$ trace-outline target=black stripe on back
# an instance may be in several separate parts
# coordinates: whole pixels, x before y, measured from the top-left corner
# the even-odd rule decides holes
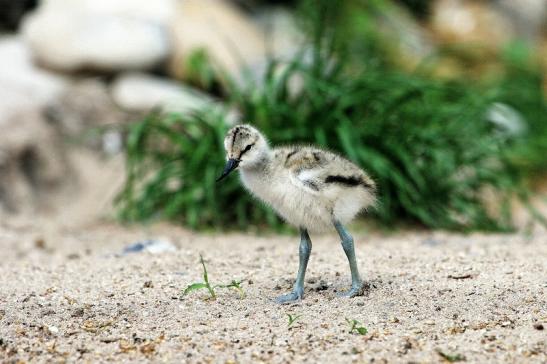
[[[338,175],[331,175],[326,177],[325,182],[326,183],[338,183],[349,186],[357,186],[363,183],[363,182],[362,178],[355,176],[349,176],[349,177]]]

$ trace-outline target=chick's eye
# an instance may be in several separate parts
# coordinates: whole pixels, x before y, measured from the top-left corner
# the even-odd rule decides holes
[[[248,151],[252,148],[253,145],[251,144],[249,145],[247,145],[243,151],[243,153],[247,152]]]

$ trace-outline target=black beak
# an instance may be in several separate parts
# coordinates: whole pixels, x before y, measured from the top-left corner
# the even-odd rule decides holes
[[[237,168],[240,162],[238,159],[236,159],[230,158],[227,162],[221,175],[216,181],[220,181],[230,174],[231,172]]]

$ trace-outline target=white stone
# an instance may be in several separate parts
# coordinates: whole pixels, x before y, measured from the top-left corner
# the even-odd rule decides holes
[[[48,67],[65,71],[94,70],[111,72],[126,69],[151,69],[166,59],[170,52],[170,43],[166,25],[169,21],[168,6],[160,7],[161,11],[152,12],[147,16],[150,5],[142,6],[143,1],[104,2],[51,0],[46,2],[36,11],[25,19],[23,26],[23,33],[37,61]],[[172,3],[159,1],[158,4],[167,4]],[[135,6],[131,7],[132,2]]]
[[[191,87],[169,79],[136,72],[130,72],[121,75],[114,81],[111,91],[114,102],[122,109],[133,112],[149,112],[157,108],[163,111],[183,114],[205,109],[215,109],[226,112],[226,121],[231,124],[239,119],[239,114],[233,110],[227,110],[223,104],[215,100],[210,96]]]
[[[112,85],[112,97],[117,105],[122,108],[131,111],[138,111],[147,112],[157,108],[170,112],[186,112],[196,110],[204,107],[214,101],[211,97],[203,93],[184,85],[166,78],[157,77],[141,73],[127,73],[119,76]]]
[[[113,15],[134,18],[163,24],[169,22],[175,11],[176,5],[178,0],[114,0],[42,0],[42,7],[59,11],[71,8],[78,9],[86,13],[92,13],[98,15]]]

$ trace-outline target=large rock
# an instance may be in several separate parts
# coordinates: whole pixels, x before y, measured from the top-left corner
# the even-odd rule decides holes
[[[440,0],[434,3],[431,19],[431,26],[436,35],[442,42],[449,43],[471,43],[478,44],[493,49],[497,49],[505,44],[515,36],[515,30],[509,18],[488,2],[476,2],[461,0]]]
[[[46,106],[43,113],[49,124],[53,125],[63,137],[69,140],[77,140],[79,145],[109,154],[119,154],[123,144],[122,137],[116,126],[136,120],[142,116],[138,113],[126,111],[116,105],[111,96],[109,86],[102,80],[98,78],[90,78],[76,81],[64,92]]]
[[[58,97],[67,89],[69,82],[64,78],[36,68],[31,61],[29,53],[23,42],[17,37],[0,38],[0,210],[13,212],[45,207],[54,193],[69,186],[71,172],[60,143],[60,138],[54,127],[46,122],[42,113],[43,108]]]
[[[112,86],[112,95],[116,104],[123,109],[131,111],[142,112],[149,112],[156,108],[159,108],[169,112],[180,112],[184,113],[200,109],[204,107],[212,102],[212,98],[207,95],[192,88],[166,78],[153,76],[142,73],[127,73],[119,76],[114,82]]]
[[[140,73],[127,73],[119,76],[114,82],[112,86],[112,96],[115,103],[122,109],[130,112],[147,113],[155,109],[160,109],[167,112],[172,112],[184,114],[207,108],[226,112],[227,116],[226,119],[231,123],[237,120],[238,116],[234,111],[226,110],[224,105],[216,101],[210,96],[190,87],[171,80],[166,78],[158,77]]]
[[[238,78],[243,68],[253,68],[254,65],[263,63],[266,53],[265,38],[259,27],[248,18],[229,2],[217,0],[205,0],[201,1],[182,1],[178,3],[178,8],[172,24],[172,33],[174,50],[170,60],[170,73],[181,80],[189,77],[188,59],[193,53],[199,50],[204,50],[215,67],[226,72],[234,78]]]
[[[95,78],[90,78],[76,81],[64,92],[57,98],[48,104],[45,110],[46,118],[65,136],[71,138],[78,138],[81,140],[82,135],[94,128],[103,127],[120,124],[132,120],[132,115],[120,109],[114,102],[111,97],[109,88],[107,84],[99,79]]]
[[[69,84],[66,79],[36,68],[33,64],[25,44],[17,37],[5,37],[0,39],[0,209],[15,211],[22,206],[28,206],[27,202],[55,186],[58,178],[67,175],[62,158],[55,158],[58,143],[53,129],[44,122],[40,112],[43,107],[61,94]]]
[[[176,0],[144,1],[69,0],[50,0],[42,3],[35,13],[26,18],[22,31],[38,62],[48,67],[64,71],[93,70],[112,72],[128,69],[149,69],[158,65],[166,59],[170,50],[169,37],[166,26]]]
[[[86,133],[90,128],[123,122],[128,119],[128,114],[117,107],[111,99],[108,87],[98,79],[84,80],[71,80],[39,68],[34,65],[25,43],[17,37],[0,38],[0,212],[17,213],[45,212],[49,215],[54,210],[65,209],[87,185],[96,185],[97,180],[105,180],[91,174],[87,165],[82,165],[80,160],[72,161],[74,148],[69,152],[70,144],[66,140],[82,140],[82,135],[94,135],[94,144],[104,148],[104,138],[98,133]],[[98,191],[91,200],[98,201],[108,194]],[[94,167],[94,173],[104,173],[99,167]],[[87,210],[91,201],[85,200]],[[112,136],[107,144],[112,145]],[[97,163],[104,163],[104,159]],[[123,168],[116,169],[123,172]]]
[[[38,209],[46,209],[51,206],[54,196],[72,185],[74,176],[63,149],[60,137],[52,126],[46,123],[40,109],[28,109],[4,119],[0,125],[1,130],[0,137],[0,210],[11,212],[20,212]]]
[[[522,0],[518,1],[510,0],[499,0],[493,4],[502,11],[512,23],[518,37],[535,43],[541,39],[542,28],[547,27],[547,1],[543,0]]]

